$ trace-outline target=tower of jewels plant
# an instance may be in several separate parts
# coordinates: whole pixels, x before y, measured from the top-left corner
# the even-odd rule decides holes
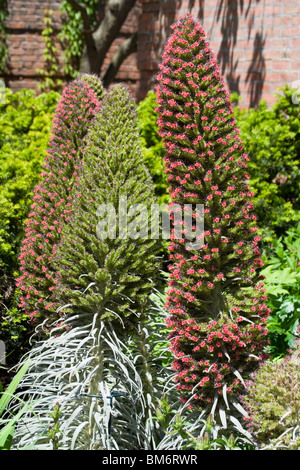
[[[48,449],[49,443],[42,430],[49,422],[49,410],[59,402],[61,415],[61,446],[65,449],[149,449],[160,433],[153,419],[163,385],[165,372],[158,377],[152,361],[160,352],[152,354],[159,331],[154,331],[150,297],[159,269],[160,241],[143,235],[148,225],[151,206],[155,201],[154,187],[143,159],[134,103],[126,87],[120,83],[108,89],[102,101],[101,108],[90,127],[85,140],[77,186],[73,193],[72,212],[62,228],[59,242],[53,255],[53,267],[58,281],[53,292],[53,303],[61,309],[60,319],[51,326],[49,337],[35,346],[29,354],[32,364],[22,386],[33,407],[23,418],[15,433],[15,446],[20,449],[34,440],[36,449]]]
[[[230,421],[241,424],[246,413],[240,405],[239,397],[245,392],[245,378],[254,370],[263,358],[267,332],[265,325],[269,312],[260,272],[262,264],[251,192],[248,185],[247,163],[249,159],[245,152],[236,126],[230,101],[216,58],[207,41],[202,26],[189,14],[173,25],[173,31],[166,44],[157,80],[158,123],[167,153],[165,160],[165,169],[170,187],[171,205],[178,204],[183,208],[188,205],[195,208],[198,203],[204,208],[204,233],[198,237],[199,248],[193,249],[186,238],[173,238],[169,246],[170,276],[166,308],[169,314],[167,322],[170,329],[170,346],[174,359],[172,367],[176,373],[175,381],[185,407],[213,415],[216,426],[227,428]],[[194,222],[201,215],[193,209]]]
[[[41,181],[35,189],[32,206],[25,227],[25,235],[20,255],[20,274],[16,284],[21,291],[20,306],[33,321],[46,317],[54,319],[57,305],[53,302],[54,292],[58,279],[53,265],[53,261],[60,238],[61,229],[67,221],[72,210],[73,192],[78,183],[80,163],[82,156],[83,141],[92,122],[99,109],[104,92],[101,82],[96,76],[83,74],[65,88],[54,115],[48,151],[43,165],[44,171],[41,175]]]
[[[69,222],[63,229],[53,262],[59,275],[56,292],[57,300],[62,305],[70,304],[69,310],[73,313],[101,311],[101,319],[120,323],[120,319],[126,323],[126,317],[131,317],[130,323],[136,324],[134,312],[139,313],[143,312],[148,304],[148,295],[153,285],[152,279],[157,277],[157,266],[159,241],[148,236],[150,207],[155,203],[153,182],[143,160],[139,139],[136,114],[133,101],[126,87],[121,84],[110,88],[102,102],[101,110],[96,117],[86,138],[81,167]]]

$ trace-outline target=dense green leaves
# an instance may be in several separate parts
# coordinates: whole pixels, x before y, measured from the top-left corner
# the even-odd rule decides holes
[[[278,239],[272,247],[274,252],[270,257],[265,259],[266,266],[262,272],[265,277],[265,288],[268,294],[268,303],[272,312],[268,320],[268,330],[271,343],[270,348],[273,357],[284,356],[289,348],[294,346],[296,340],[300,317],[300,223],[297,228],[288,230],[285,236]]]
[[[16,260],[20,239],[23,235],[24,218],[28,212],[34,187],[40,179],[41,166],[45,157],[45,153],[48,143],[52,117],[59,95],[54,92],[37,96],[30,90],[25,90],[14,94],[8,89],[5,104],[0,105],[0,234],[0,268],[6,273],[10,272],[12,266],[16,267]]]
[[[243,401],[249,414],[248,423],[259,447],[272,450],[299,450],[300,439],[299,436],[299,410],[300,390],[299,371],[300,359],[299,355],[300,351],[298,347],[292,354],[278,363],[266,362],[254,376],[249,384],[249,392]]]
[[[268,107],[265,101],[261,102],[258,109],[244,109],[236,108],[235,113],[238,125],[241,131],[241,138],[250,157],[249,168],[251,179],[251,186],[255,193],[255,204],[258,221],[265,244],[271,242],[300,220],[300,168],[299,164],[300,156],[300,108],[292,102],[292,90],[286,86],[278,96],[275,105]]]
[[[169,201],[169,197],[167,191],[167,178],[164,172],[164,168],[162,160],[166,152],[165,151],[162,140],[158,133],[159,129],[157,125],[158,114],[155,112],[156,102],[156,96],[153,91],[149,91],[145,99],[138,104],[137,108],[138,118],[142,142],[145,161],[151,173],[155,187],[155,192],[159,199],[160,203],[165,203]]]

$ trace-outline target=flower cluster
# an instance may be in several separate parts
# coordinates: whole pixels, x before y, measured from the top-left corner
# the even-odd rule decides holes
[[[64,224],[69,220],[74,197],[73,193],[77,186],[82,164],[82,154],[83,142],[90,125],[100,108],[99,91],[102,86],[99,79],[92,77],[89,84],[85,76],[78,78],[66,87],[58,104],[54,116],[48,151],[43,166],[44,170],[41,176],[41,181],[35,189],[30,213],[26,222],[24,239],[19,257],[21,273],[16,283],[21,292],[20,301],[20,306],[30,318],[47,317],[55,312],[54,292],[59,279],[59,274],[53,266],[53,261]],[[96,93],[93,89],[97,84]]]
[[[171,330],[170,338],[178,389],[182,391],[182,400],[201,408],[219,394],[226,397],[239,394],[243,386],[243,377],[253,370],[262,357],[267,333],[265,323],[269,313],[262,281],[259,274],[262,264],[252,199],[253,194],[249,188],[247,168],[248,156],[245,152],[235,122],[229,96],[222,78],[216,58],[207,42],[203,28],[188,14],[173,26],[173,32],[166,44],[157,80],[158,123],[167,153],[165,159],[165,171],[168,175],[169,189],[172,200],[170,211],[175,203],[194,207],[201,203],[204,207],[204,233],[197,235],[200,249],[193,249],[184,237],[172,239],[169,246],[170,260],[170,276],[167,305],[170,316],[167,323]],[[194,209],[193,216],[195,222],[201,215]]]

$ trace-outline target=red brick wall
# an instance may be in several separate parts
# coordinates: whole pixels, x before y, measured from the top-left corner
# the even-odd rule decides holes
[[[153,87],[164,43],[170,31],[170,25],[188,11],[201,21],[207,33],[207,37],[219,60],[221,69],[231,91],[237,91],[242,97],[242,106],[254,106],[264,97],[270,104],[274,100],[273,95],[279,87],[300,79],[300,0],[142,0],[138,0],[137,5],[130,14],[117,39],[113,44],[109,56],[105,62],[105,68],[119,44],[137,28],[139,33],[138,52],[129,57],[123,64],[116,79],[128,83],[137,100],[142,99],[149,89]],[[8,42],[10,54],[9,63],[10,67],[5,78],[8,85],[15,90],[37,86],[36,68],[42,68],[44,43],[42,37],[44,9],[52,9],[54,13],[54,27],[57,33],[61,26],[59,7],[60,0],[9,0],[9,9],[10,13],[7,23],[9,37]],[[63,52],[57,42],[61,57]]]
[[[45,9],[54,11],[52,17],[54,33],[57,36],[61,28],[61,14],[59,8],[61,0],[8,0],[9,10],[9,15],[7,19],[6,24],[8,34],[9,60],[9,66],[6,75],[4,76],[6,84],[15,91],[25,88],[36,88],[39,81],[39,75],[35,70],[44,66],[43,52],[45,45],[43,38],[41,34],[44,28],[43,18]],[[137,29],[138,21],[142,11],[141,8],[140,0],[137,0],[137,5],[129,14],[126,22],[121,29],[119,36],[114,42],[104,63],[104,69],[106,68],[111,58],[122,41],[131,35]],[[137,90],[137,84],[140,78],[140,71],[137,66],[137,54],[132,54],[123,64],[118,76],[118,80],[126,82],[130,87],[135,97]],[[55,40],[55,45],[58,47],[60,68],[62,75],[63,63],[63,52],[59,40]]]
[[[153,86],[153,77],[161,55],[163,43],[170,29],[170,25],[181,16],[188,12],[192,13],[194,17],[200,20],[207,34],[208,39],[219,60],[220,66],[230,90],[238,92],[242,98],[241,105],[246,106],[254,106],[262,99],[266,99],[269,104],[274,101],[274,94],[278,88],[300,79],[300,0],[143,0],[143,12],[139,23],[140,39],[138,55],[138,65],[141,71],[141,78],[138,98],[143,97],[145,90]]]
[[[9,14],[6,24],[8,35],[9,61],[9,65],[5,80],[8,86],[16,91],[25,88],[36,88],[38,81],[38,75],[35,69],[44,67],[43,52],[45,45],[43,38],[41,34],[44,28],[43,18],[45,9],[49,9],[53,10],[53,27],[56,33],[60,30],[61,24],[59,6],[61,1],[57,0],[8,0]],[[61,54],[62,52],[58,41],[56,44]]]

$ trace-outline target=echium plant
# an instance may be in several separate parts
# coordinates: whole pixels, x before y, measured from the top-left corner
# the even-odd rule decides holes
[[[170,258],[170,277],[166,307],[169,313],[170,345],[174,357],[173,368],[176,372],[175,380],[186,408],[205,410],[206,416],[211,413],[214,417],[216,426],[227,428],[230,419],[238,426],[243,418],[240,413],[245,413],[240,404],[239,397],[245,390],[244,380],[262,359],[267,334],[265,323],[269,311],[266,304],[266,297],[259,273],[262,265],[258,244],[256,221],[251,200],[253,195],[249,189],[247,167],[248,157],[244,150],[234,119],[229,97],[214,54],[211,50],[202,27],[189,14],[173,25],[173,32],[166,44],[158,76],[157,99],[159,116],[158,123],[167,153],[164,160],[172,201],[171,206],[179,203],[183,209],[188,204],[195,208],[197,203],[204,206],[204,232],[198,236],[199,247],[195,250],[185,238],[173,238],[169,246]],[[195,209],[193,215],[195,223],[200,214]]]
[[[64,449],[148,449],[158,441],[160,431],[153,418],[164,385],[165,371],[158,377],[152,360],[162,360],[154,339],[159,341],[159,325],[151,325],[154,316],[150,298],[159,265],[160,241],[145,235],[152,206],[155,201],[154,187],[143,158],[134,102],[125,86],[120,84],[108,89],[102,102],[101,111],[95,118],[86,137],[80,175],[74,197],[69,223],[63,226],[53,261],[59,279],[53,300],[63,313],[59,320],[51,327],[49,337],[34,346],[29,354],[32,365],[22,385],[21,398],[24,392],[33,406],[16,428],[14,446],[19,449],[33,442],[36,449],[49,448],[49,441],[42,431],[49,426],[49,412],[58,401],[60,408],[60,446]],[[11,411],[16,412],[20,404],[12,403]]]
[[[148,317],[150,305],[150,296],[159,273],[161,242],[157,239],[152,239],[148,232],[152,206],[155,202],[154,186],[149,172],[144,162],[139,136],[136,111],[133,100],[126,86],[119,84],[109,88],[102,102],[101,112],[97,116],[87,136],[83,160],[84,164],[78,184],[72,215],[69,224],[64,227],[60,244],[57,249],[55,261],[60,278],[57,288],[57,302],[62,308],[62,312],[73,314],[98,314],[101,321],[110,325],[121,341],[128,345],[129,337],[133,338],[139,373],[142,379],[144,394],[147,398],[146,413],[148,417],[155,411],[152,402],[148,410],[149,400],[155,389],[149,347]],[[110,360],[103,357],[102,362]]]
[[[17,280],[17,286],[21,291],[20,306],[31,319],[50,317],[55,311],[55,306],[52,301],[54,288],[58,282],[52,260],[55,255],[63,225],[67,222],[72,208],[73,192],[78,183],[80,162],[82,157],[83,142],[91,123],[100,108],[101,99],[104,93],[100,80],[95,76],[82,75],[67,86],[64,90],[55,112],[47,155],[43,166],[44,171],[41,175],[42,180],[37,186],[34,191],[33,203],[25,227],[25,236],[19,259],[21,274]]]
[[[292,450],[299,449],[300,441],[299,431],[300,427],[300,388],[299,375],[300,355],[299,340],[296,346],[282,361],[277,362],[265,361],[257,371],[252,376],[248,384],[248,393],[243,399],[243,403],[249,414],[247,422],[256,442],[259,447],[268,450]]]
[[[133,101],[126,87],[121,84],[110,88],[102,102],[101,112],[97,115],[86,138],[80,174],[77,183],[71,215],[61,234],[61,239],[53,259],[59,276],[56,293],[57,301],[61,307],[69,303],[71,313],[100,311],[102,319],[119,322],[131,316],[131,322],[135,323],[136,315],[144,311],[153,283],[153,279],[157,277],[158,248],[160,244],[157,239],[151,239],[148,229],[151,205],[155,203],[154,189],[150,174],[145,166],[138,134],[137,119]]]

